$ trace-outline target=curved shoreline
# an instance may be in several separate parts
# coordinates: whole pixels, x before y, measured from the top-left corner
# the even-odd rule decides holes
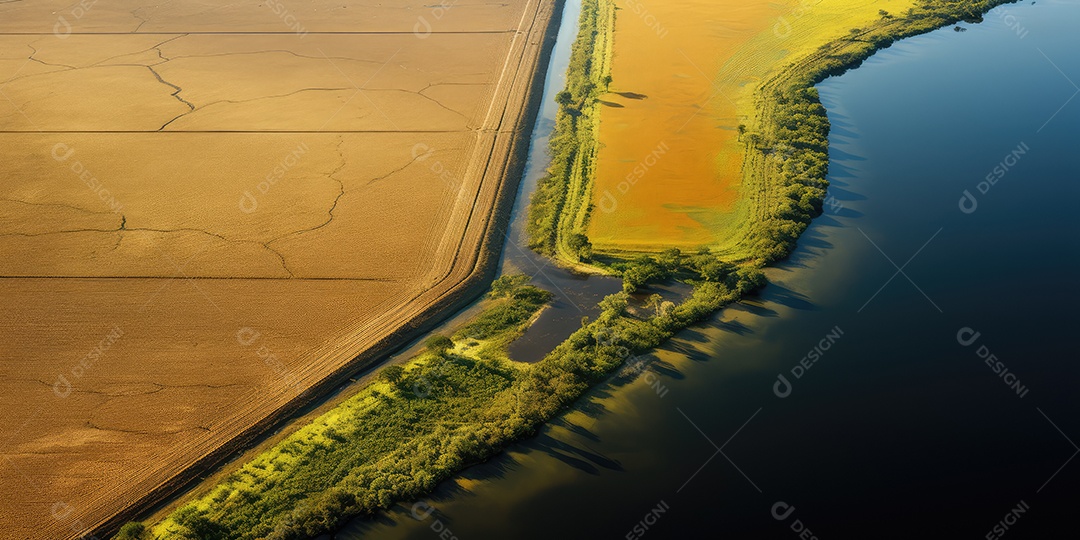
[[[597,331],[614,327],[625,331],[629,336],[642,338],[620,346],[634,352],[652,348],[667,339],[677,331],[694,323],[759,287],[761,283],[755,274],[748,272],[739,276],[731,288],[709,287],[698,287],[692,300],[675,308],[683,310],[664,320],[648,320],[648,324],[654,326],[657,333],[646,335],[640,333],[642,324],[631,324],[622,320],[621,312],[608,310],[602,318],[586,326],[563,344],[543,363],[553,371],[563,368],[562,361],[577,353],[588,351],[596,356],[595,365],[602,379],[592,381],[585,389],[605,378],[622,363],[626,356],[612,350],[612,345],[588,341]],[[876,43],[870,48],[854,44],[867,42],[844,40],[836,43],[837,48],[810,57],[805,64],[797,62],[791,65],[808,67],[816,65],[822,69],[809,75],[791,73],[791,66],[769,82],[782,86],[786,83],[807,83],[810,87],[826,77],[837,73],[831,70],[846,70],[855,67],[879,49],[887,47],[893,41],[939,28],[960,20],[942,16],[932,27],[905,29],[882,45]],[[748,167],[760,167],[758,181],[762,182],[762,201],[774,200],[776,193],[768,191],[770,187],[791,187],[792,183],[780,183],[784,178],[779,167],[767,168],[776,160],[774,146],[754,145],[748,152],[744,167],[744,174],[752,174]],[[765,264],[786,257],[802,230],[801,229],[791,238],[775,239],[761,236],[762,230],[747,232],[747,241],[763,241],[768,245],[752,244],[759,256],[744,261],[749,269],[755,270]],[[572,404],[585,391],[583,389],[573,396],[549,396],[552,401],[533,428]],[[762,117],[776,120],[776,103],[771,109],[764,103]],[[979,4],[981,13],[1006,1],[990,0]],[[841,53],[847,55],[847,62],[838,66],[827,64]],[[802,229],[814,215],[810,215],[802,220],[784,219],[793,223],[803,223]],[[816,101],[816,93],[812,96],[803,96],[812,106]],[[824,193],[823,189],[816,205],[819,214]],[[762,214],[762,221],[778,218]],[[874,37],[872,29],[860,35]],[[758,201],[758,210],[765,208],[765,202]],[[886,24],[880,28],[888,29],[890,25]],[[800,192],[816,193],[800,189]],[[811,184],[807,188],[819,187]],[[851,44],[850,50],[845,46]]]
[[[151,512],[200,484],[205,476],[225,466],[233,456],[252,448],[290,424],[296,414],[332,393],[360,372],[372,369],[440,324],[450,315],[468,306],[486,291],[497,270],[503,243],[503,238],[526,160],[533,123],[541,104],[547,61],[554,46],[563,0],[537,0],[529,31],[520,33],[524,41],[518,68],[506,91],[507,99],[501,104],[504,108],[493,130],[477,130],[478,137],[491,139],[480,173],[482,177],[477,194],[478,198],[486,194],[493,204],[485,215],[476,214],[476,201],[470,201],[465,234],[459,238],[448,272],[429,292],[435,295],[416,314],[404,316],[395,329],[365,349],[351,360],[306,388],[301,393],[230,440],[208,452],[173,476],[148,491],[137,500],[90,527],[86,534],[104,538],[116,533],[123,524]],[[470,234],[478,239],[478,250],[467,249]],[[512,97],[524,95],[518,108]],[[417,302],[426,295],[422,294],[409,303]],[[508,61],[516,50],[508,50]],[[530,10],[526,10],[522,17],[529,17]]]
[[[761,140],[746,137],[743,165],[743,195],[751,208],[746,211],[755,217],[743,219],[741,234],[722,253],[733,255],[738,259],[755,258],[766,264],[779,261],[791,253],[797,240],[813,218],[821,213],[827,186],[829,120],[817,97],[816,83],[856,68],[878,51],[887,48],[899,40],[930,32],[963,21],[978,22],[986,12],[1000,5],[1013,3],[1019,0],[978,0],[971,5],[972,11],[953,10],[945,6],[908,15],[882,18],[873,26],[849,38],[829,41],[816,52],[795,61],[761,84],[755,92],[752,124]],[[781,128],[778,107],[786,98],[794,106],[813,113],[825,126],[822,132],[812,134],[819,144],[811,148],[798,148],[779,134]],[[788,198],[811,204],[788,214],[767,211],[785,202],[778,192],[786,188],[794,188]],[[784,168],[789,160],[794,162],[785,173]],[[805,174],[811,170],[818,174]],[[791,171],[801,171],[794,176]]]
[[[902,15],[888,15],[856,34],[826,42],[817,51],[787,64],[753,90],[753,103],[743,139],[742,182],[733,220],[737,223],[713,251],[729,262],[768,264],[787,256],[810,221],[821,213],[826,191],[828,119],[816,96],[815,83],[854,68],[876,52],[901,39],[929,32],[963,20],[976,21],[991,8],[1018,0],[975,0],[964,6],[940,5],[931,0],[923,0],[924,4]],[[530,245],[568,267],[619,272],[610,265],[626,262],[643,254],[653,254],[672,246],[652,245],[603,251],[592,266],[574,257],[570,236],[586,234],[592,191],[596,136],[591,127],[599,124],[599,109],[594,102],[569,112],[561,108],[559,114],[576,117],[557,124],[558,133],[552,136],[552,156],[574,162],[573,168],[555,162],[539,186],[530,210]],[[801,124],[795,135],[787,138],[779,134],[781,102],[787,109],[816,117],[824,128],[814,131]],[[592,42],[579,44],[593,55],[610,55],[611,41],[605,37],[613,33],[613,27],[600,32]],[[598,83],[604,74],[575,74],[579,79]],[[792,144],[797,135],[814,138],[813,146],[807,149],[804,141]],[[574,148],[556,147],[556,138],[575,141]],[[597,0],[602,8],[612,0]],[[593,161],[582,160],[582,156],[591,156]],[[574,96],[586,100],[591,96]]]

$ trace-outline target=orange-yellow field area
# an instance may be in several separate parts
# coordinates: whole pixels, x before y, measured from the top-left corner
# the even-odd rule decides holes
[[[545,0],[439,6],[411,0],[343,2],[169,2],[153,5],[131,0],[72,2],[0,2],[0,291],[6,315],[0,325],[0,428],[0,529],[7,538],[66,538],[118,524],[131,504],[159,501],[195,463],[308,399],[307,390],[335,379],[410,335],[405,330],[466,297],[478,284],[496,218],[492,211],[512,192],[512,162],[555,3]]]
[[[600,142],[588,235],[599,251],[648,251],[672,246],[686,248],[730,243],[748,218],[741,196],[744,143],[738,129],[741,123],[748,134],[756,127],[754,92],[765,79],[824,44],[880,18],[879,10],[901,13],[912,5],[911,0],[720,0],[613,0],[618,8],[615,25],[611,92],[604,97],[599,133]]]

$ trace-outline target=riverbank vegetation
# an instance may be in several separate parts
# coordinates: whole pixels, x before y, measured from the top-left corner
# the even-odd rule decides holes
[[[533,405],[519,403],[515,388],[532,381],[529,366],[510,363],[505,354],[506,345],[521,332],[550,299],[552,294],[529,285],[527,276],[505,276],[494,282],[484,311],[452,335],[428,338],[423,353],[403,364],[388,366],[358,393],[261,454],[195,500],[185,504],[147,532],[139,523],[126,525],[122,538],[224,539],[305,538],[331,530],[346,516],[373,512],[395,501],[418,496],[467,464],[489,456],[533,424],[521,423],[520,418],[537,416]],[[538,404],[543,399],[538,395],[531,397]]]
[[[828,0],[794,7],[774,6],[775,12],[746,11],[746,26],[761,29],[757,35],[697,36],[697,44],[732,50],[714,59],[723,67],[701,64],[685,65],[687,45],[672,34],[667,41],[652,39],[647,46],[634,43],[619,46],[615,72],[634,81],[613,80],[610,61],[593,73],[580,73],[579,66],[591,67],[587,59],[612,57],[612,44],[621,39],[642,39],[637,21],[626,21],[615,33],[615,17],[583,18],[566,91],[560,95],[560,114],[549,146],[553,161],[532,199],[529,228],[531,246],[568,266],[619,273],[619,268],[671,247],[706,246],[728,262],[763,265],[786,257],[810,221],[825,209],[829,122],[813,85],[829,76],[840,74],[894,41],[962,21],[973,21],[1004,0],[902,0],[886,8],[869,0]],[[708,132],[729,134],[718,158],[706,152],[679,154],[680,147],[696,144],[684,138],[692,121],[704,122]],[[677,4],[656,7],[671,25],[688,15]],[[655,47],[671,48],[672,66],[639,64],[655,61]],[[666,155],[651,162],[640,146],[663,142]],[[706,102],[685,103],[666,97],[670,94],[713,97]],[[594,0],[583,7],[603,15],[606,6],[618,0]],[[605,163],[597,160],[608,143],[629,150],[612,154]],[[738,192],[733,208],[723,209],[719,192]],[[687,107],[698,112],[687,120],[668,116]],[[649,92],[650,108],[639,104],[642,90]],[[694,85],[711,80],[712,86],[703,94]],[[664,73],[665,77],[637,77],[645,71]],[[709,174],[702,174],[699,162],[710,161]],[[622,102],[609,109],[599,105],[613,99]],[[616,124],[600,126],[608,115]],[[608,87],[624,92],[603,93]],[[605,212],[591,213],[594,205]],[[588,236],[599,229],[599,238]]]
[[[302,539],[333,531],[351,516],[371,514],[398,501],[414,499],[466,466],[492,457],[508,444],[534,433],[541,425],[571,405],[589,389],[632,356],[656,347],[677,332],[765,284],[763,276],[757,269],[729,267],[718,280],[698,283],[689,299],[645,317],[628,314],[629,294],[622,292],[606,298],[596,319],[587,322],[538,364],[517,364],[506,357],[506,347],[550,299],[550,293],[527,284],[527,276],[505,276],[493,283],[489,307],[450,337],[428,339],[424,352],[402,365],[389,366],[360,392],[258,456],[199,497],[179,508],[151,529],[137,523],[125,526],[123,538],[200,539]],[[667,260],[671,273],[691,275],[704,254],[688,258],[674,251]]]
[[[609,84],[615,9],[611,0],[583,0],[578,35],[572,47],[565,89],[557,95],[556,126],[549,140],[550,165],[546,174],[540,181],[530,200],[527,231],[533,249],[569,264],[590,261],[593,249],[584,233],[590,210],[592,176],[598,150],[599,110],[599,97],[606,93]]]
[[[706,247],[686,253],[673,247],[658,252],[599,257],[591,262],[623,277],[625,290],[600,302],[601,312],[536,364],[517,364],[507,357],[506,349],[551,298],[548,293],[529,285],[525,276],[505,276],[494,282],[484,311],[452,336],[428,339],[425,351],[401,366],[390,366],[359,392],[259,456],[148,530],[135,523],[124,528],[126,538],[246,538],[301,539],[336,530],[348,517],[372,514],[399,501],[415,499],[466,466],[490,458],[510,443],[530,435],[624,363],[657,346],[678,332],[766,285],[762,267],[787,255],[811,219],[822,212],[826,189],[828,121],[814,85],[826,77],[852,67],[893,40],[973,18],[1001,0],[942,2],[924,1],[907,13],[881,15],[881,22],[826,47],[762,86],[760,120],[742,129],[757,182],[768,196],[760,199],[740,253]],[[588,217],[591,161],[596,149],[595,100],[609,80],[604,67],[610,58],[610,24],[614,16],[609,0],[584,0],[581,30],[573,50],[567,90],[558,95],[557,131],[551,138],[552,166],[531,200],[528,229],[533,248],[577,266],[594,258],[583,227]],[[679,305],[659,302],[649,314],[629,309],[630,293],[671,278],[691,284],[694,292]]]
[[[975,22],[989,9],[1012,0],[920,0],[905,12],[894,14],[879,10],[879,19],[867,27],[852,29],[846,37],[827,43],[811,54],[792,64],[761,85],[756,100],[759,116],[757,125],[745,130],[744,191],[755,194],[749,200],[758,207],[747,214],[745,233],[725,254],[732,260],[752,260],[759,264],[767,264],[784,258],[794,249],[796,241],[813,218],[821,214],[826,201],[829,122],[814,85],[829,77],[838,75],[856,67],[878,50],[889,46],[897,40],[924,33],[962,21]]]

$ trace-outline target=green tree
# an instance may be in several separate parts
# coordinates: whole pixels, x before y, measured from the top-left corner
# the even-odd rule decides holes
[[[380,374],[383,379],[396,386],[400,384],[404,377],[404,368],[400,365],[391,365],[384,368]]]
[[[662,295],[653,293],[648,299],[646,303],[646,307],[650,307],[654,309],[658,317],[661,313],[661,307],[663,300]]]
[[[530,279],[529,276],[522,274],[508,274],[499,277],[491,284],[490,298],[499,298],[507,296],[511,294],[516,290],[529,283]]]
[[[609,317],[622,315],[627,307],[629,298],[628,294],[624,292],[620,292],[607,296],[602,300],[598,304],[602,311],[602,316],[607,316]]]
[[[173,518],[180,527],[182,537],[191,540],[225,540],[227,530],[220,524],[214,521],[204,513],[193,506],[186,506],[177,511]]]
[[[439,334],[435,334],[425,340],[425,347],[431,352],[438,355],[442,355],[454,347],[454,341],[450,338]]]
[[[586,261],[591,260],[593,252],[593,248],[591,243],[586,235],[579,233],[573,233],[568,240],[568,246],[577,257],[579,261]]]
[[[672,273],[677,271],[683,266],[683,255],[680,249],[676,248],[671,248],[662,252],[658,257],[658,261],[665,270]]]
[[[703,280],[713,282],[723,282],[732,272],[736,270],[736,266],[732,264],[724,262],[714,257],[711,257],[698,267],[698,273]]]
[[[121,527],[121,528],[113,540],[143,540],[146,532],[146,528],[144,524],[140,522],[130,522]]]

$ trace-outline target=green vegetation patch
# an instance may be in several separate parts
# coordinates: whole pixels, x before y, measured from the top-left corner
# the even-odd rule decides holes
[[[696,281],[693,295],[681,304],[658,306],[653,315],[644,318],[627,314],[629,295],[623,291],[600,302],[601,312],[536,365],[517,364],[506,359],[505,348],[513,336],[519,335],[551,295],[528,284],[524,276],[506,276],[493,283],[490,307],[450,338],[437,336],[425,341],[426,351],[403,365],[384,368],[379,379],[242,467],[199,498],[179,508],[148,532],[139,524],[125,525],[123,538],[214,539],[302,539],[334,531],[351,517],[372,514],[399,501],[415,499],[468,465],[492,457],[509,443],[530,435],[632,356],[656,347],[679,330],[704,319],[723,306],[764,285],[764,277],[756,268],[724,266],[714,281]],[[700,275],[697,265],[716,261],[707,252],[685,257],[672,250],[661,259],[673,275]]]
[[[792,252],[799,237],[813,219],[822,213],[827,189],[829,122],[814,85],[829,77],[838,75],[856,67],[878,50],[889,46],[897,40],[921,34],[962,21],[980,21],[984,13],[993,7],[1016,0],[924,0],[901,15],[893,15],[881,9],[879,21],[865,29],[852,29],[848,36],[823,45],[817,52],[790,65],[760,88],[755,100],[762,117],[755,131],[746,132],[746,126],[739,126],[746,149],[744,164],[744,192],[750,198],[749,205],[743,205],[740,214],[739,234],[731,236],[736,240],[716,250],[731,261],[750,261],[760,265],[778,261]]]
[[[528,368],[508,361],[504,348],[552,297],[548,292],[529,285],[526,276],[506,276],[493,283],[490,303],[482,313],[452,337],[434,336],[425,342],[426,351],[404,364],[385,367],[377,380],[225,478],[207,493],[175,511],[151,531],[156,538],[203,539],[305,538],[334,529],[344,517],[368,513],[431,490],[435,484],[468,464],[489,456],[527,428],[506,421],[507,411],[517,399],[512,389],[524,379]],[[139,524],[125,525],[122,538],[149,538],[150,533]]]
[[[624,277],[624,291],[602,300],[600,316],[584,325],[538,364],[517,364],[506,358],[506,346],[517,337],[550,299],[549,293],[529,285],[525,276],[505,276],[493,283],[487,308],[452,337],[436,336],[425,342],[426,351],[402,365],[385,367],[378,380],[243,466],[199,498],[182,506],[150,531],[136,523],[125,525],[119,538],[222,539],[302,539],[333,531],[352,516],[369,515],[398,501],[414,499],[468,465],[491,457],[510,443],[533,433],[632,356],[653,349],[678,332],[766,284],[760,267],[787,255],[810,220],[821,212],[826,185],[828,121],[813,86],[822,79],[852,67],[891,41],[964,20],[971,20],[1004,0],[928,1],[902,16],[882,15],[881,24],[830,45],[764,87],[763,129],[743,134],[764,167],[755,180],[767,184],[769,196],[754,203],[758,209],[740,257],[706,248],[687,255],[674,248],[658,254],[606,258],[607,267]],[[595,157],[595,98],[610,81],[606,71],[610,56],[610,30],[614,15],[610,0],[584,0],[580,34],[573,52],[567,91],[560,94],[556,133],[552,138],[553,165],[531,200],[529,231],[533,248],[574,262],[592,255],[586,239],[578,238],[587,219],[592,161]],[[628,315],[629,292],[669,278],[694,284],[693,294],[679,305],[658,302],[651,317]]]
[[[590,208],[593,172],[599,148],[598,135],[600,111],[599,97],[606,93],[611,80],[610,76],[615,7],[611,0],[583,0],[578,35],[571,52],[566,88],[555,97],[559,107],[556,116],[556,125],[549,141],[550,166],[531,197],[527,229],[532,249],[568,263],[587,261],[592,257],[592,247],[585,233]]]

